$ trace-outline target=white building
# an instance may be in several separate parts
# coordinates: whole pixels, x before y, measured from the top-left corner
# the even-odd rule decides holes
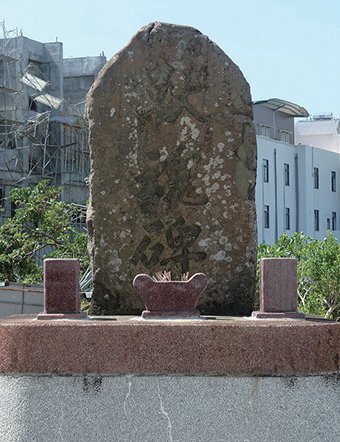
[[[311,119],[307,120],[297,121],[295,129],[295,143],[308,145],[321,148],[327,150],[340,154],[340,120],[333,117],[332,113],[326,114],[314,115]]]
[[[327,125],[322,125],[325,121],[316,118],[306,121],[298,121],[296,133],[294,127],[294,117],[308,117],[308,112],[300,106],[278,99],[271,99],[254,103],[254,120],[257,136],[258,156],[256,198],[259,243],[273,244],[284,231],[291,235],[298,230],[313,238],[323,239],[328,228],[340,240],[340,147],[339,120],[329,119]],[[295,135],[299,144],[293,144]]]

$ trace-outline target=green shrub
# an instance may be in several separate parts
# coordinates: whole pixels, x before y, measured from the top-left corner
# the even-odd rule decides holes
[[[27,283],[37,283],[42,281],[42,266],[38,264],[37,256],[39,253],[41,259],[48,257],[63,258],[79,258],[82,271],[88,266],[89,262],[87,251],[87,236],[85,232],[80,233],[70,221],[75,217],[77,206],[60,201],[61,188],[51,186],[48,180],[42,180],[35,187],[19,188],[13,189],[10,193],[9,198],[16,207],[14,216],[0,226],[0,276],[1,280],[20,281]]]
[[[285,233],[280,237],[275,245],[260,244],[258,251],[258,258],[271,257],[293,257],[297,259],[298,292],[299,310],[305,313],[317,315],[330,319],[340,320],[340,245],[335,237],[328,230],[326,236],[323,240],[315,240],[299,232],[290,237]]]

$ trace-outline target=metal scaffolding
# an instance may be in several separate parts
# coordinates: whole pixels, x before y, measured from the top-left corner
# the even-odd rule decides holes
[[[11,215],[11,209],[7,199],[10,189],[14,187],[24,187],[37,183],[40,179],[49,178],[53,184],[62,185],[62,199],[66,201],[84,204],[84,195],[87,195],[87,180],[89,169],[88,125],[84,115],[82,103],[77,104],[71,103],[53,94],[53,90],[49,79],[39,67],[39,63],[29,62],[25,60],[21,51],[20,40],[22,36],[17,29],[7,30],[4,22],[0,22],[0,181],[0,203],[3,208],[0,217],[0,222]]]

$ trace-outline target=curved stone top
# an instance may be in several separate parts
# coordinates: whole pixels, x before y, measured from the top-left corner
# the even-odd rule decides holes
[[[217,318],[213,320],[178,321],[131,320],[131,317],[121,317],[114,321],[96,320],[64,320],[38,321],[32,316],[18,316],[0,320],[0,373],[81,374],[88,373],[113,374],[161,374],[270,376],[333,373],[340,371],[340,323],[328,321],[306,320],[259,320],[227,318]]]

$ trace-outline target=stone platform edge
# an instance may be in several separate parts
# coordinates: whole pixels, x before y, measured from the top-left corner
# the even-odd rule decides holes
[[[0,373],[51,374],[95,374],[110,375],[133,374],[147,375],[168,374],[195,375],[280,376],[340,373],[340,323],[313,319],[303,320],[262,320],[243,318],[220,318],[188,321],[178,320],[174,321],[134,320],[129,317],[116,317],[116,320],[38,320],[32,314],[0,319]]]

